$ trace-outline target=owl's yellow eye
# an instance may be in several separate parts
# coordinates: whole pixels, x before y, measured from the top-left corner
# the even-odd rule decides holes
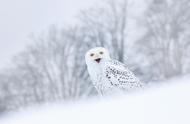
[[[100,53],[99,51],[99,54],[103,54],[102,50]]]
[[[94,55],[94,53],[91,53],[90,56],[93,57]]]

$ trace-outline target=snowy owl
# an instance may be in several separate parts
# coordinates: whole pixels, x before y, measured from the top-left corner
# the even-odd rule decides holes
[[[127,91],[131,91],[138,88],[142,88],[143,87],[143,83],[140,82],[138,78],[136,78],[134,74],[123,64],[120,62],[116,60],[111,59],[109,54],[108,50],[102,47],[98,47],[88,50],[85,56],[85,59],[87,66],[88,71],[92,81],[99,94],[104,95],[112,94],[113,93]]]

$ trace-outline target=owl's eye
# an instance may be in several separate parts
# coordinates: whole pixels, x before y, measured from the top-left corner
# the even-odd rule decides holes
[[[94,55],[94,53],[91,53],[90,56],[93,57]]]
[[[103,54],[102,50],[100,53],[99,51],[99,54]]]

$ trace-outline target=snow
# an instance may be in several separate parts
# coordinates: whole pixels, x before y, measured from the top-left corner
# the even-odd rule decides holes
[[[61,103],[39,107],[35,107],[31,108],[18,112],[8,114],[0,118],[0,124],[77,124],[75,123],[82,124],[190,124],[190,79],[187,75],[187,77],[178,78],[162,83],[164,85],[155,86],[136,93],[133,93],[121,96],[115,96],[108,98],[95,99],[85,100],[73,103]]]

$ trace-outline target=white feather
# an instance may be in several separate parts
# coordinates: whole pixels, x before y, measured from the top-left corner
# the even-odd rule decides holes
[[[112,60],[109,55],[108,51],[104,48],[100,47],[96,48],[95,48],[88,51],[85,56],[87,66],[89,74],[92,80],[93,84],[97,90],[101,95],[110,94],[117,92],[130,91],[134,91],[132,90],[138,89],[143,87],[143,82],[142,84],[136,76],[122,63],[116,60]],[[101,59],[100,62],[97,62],[96,59]],[[103,54],[100,54],[100,52],[103,52]],[[93,54],[95,56],[90,56]]]

